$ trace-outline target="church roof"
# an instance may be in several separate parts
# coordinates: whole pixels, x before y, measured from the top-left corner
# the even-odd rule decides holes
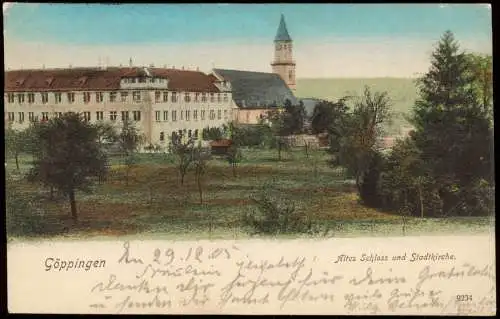
[[[280,75],[273,73],[269,73],[245,71],[221,69],[213,69],[214,73],[230,83],[232,88],[232,95],[234,100],[238,107],[245,108],[262,108],[276,106],[283,106],[286,100],[290,100],[294,104],[298,104],[298,101]]]
[[[275,39],[275,41],[292,41],[292,40],[288,32],[283,14],[282,13],[280,23],[278,29]]]

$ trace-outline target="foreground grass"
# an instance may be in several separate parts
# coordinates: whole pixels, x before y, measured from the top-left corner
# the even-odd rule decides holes
[[[220,159],[212,159],[203,180],[203,194],[201,202],[193,172],[188,173],[182,186],[175,165],[162,154],[141,154],[136,165],[132,169],[127,183],[120,159],[113,159],[109,178],[102,184],[96,184],[91,193],[87,194],[81,192],[77,193],[78,223],[74,225],[69,215],[69,204],[64,197],[52,201],[48,199],[47,190],[19,179],[9,185],[37,217],[33,222],[40,224],[37,237],[62,238],[94,238],[127,237],[179,239],[240,239],[249,238],[248,233],[241,226],[240,218],[243,213],[256,209],[251,198],[258,195],[264,185],[271,185],[290,201],[296,203],[297,209],[309,216],[325,230],[320,236],[331,237],[376,236],[396,236],[407,235],[479,232],[489,231],[491,224],[487,218],[435,219],[412,219],[404,220],[398,216],[366,207],[360,204],[352,184],[339,169],[333,169],[326,164],[328,157],[324,152],[314,152],[308,156],[301,150],[284,153],[282,161],[277,161],[276,151],[266,150],[244,150],[243,159],[234,176],[228,163]],[[22,158],[20,175],[29,168],[29,158]],[[9,233],[9,237],[24,237],[13,235]],[[7,165],[12,169],[11,162]]]

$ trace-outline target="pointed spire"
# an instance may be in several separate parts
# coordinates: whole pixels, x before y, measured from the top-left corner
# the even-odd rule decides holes
[[[281,18],[277,33],[275,39],[275,41],[292,41],[292,40],[289,34],[286,26],[285,19],[283,14],[281,14]]]

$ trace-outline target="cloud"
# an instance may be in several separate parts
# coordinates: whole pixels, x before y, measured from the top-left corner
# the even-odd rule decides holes
[[[158,44],[151,43],[142,45],[76,46],[38,42],[26,42],[8,38],[5,39],[5,66],[12,69],[25,68],[40,68],[43,64],[47,67],[90,66],[97,66],[100,58],[104,62],[107,57],[111,65],[128,65],[130,57],[135,65],[146,65],[153,64],[158,67],[171,67],[193,69],[199,67],[200,71],[209,72],[213,67],[270,72],[271,68],[270,63],[273,58],[273,43],[257,42],[249,44],[208,42],[176,45]],[[297,77],[302,78],[337,77],[412,77],[416,73],[427,72],[432,42],[421,40],[395,39],[373,39],[369,40],[332,38],[319,42],[295,42],[294,57],[297,64]],[[491,51],[491,43],[475,39],[460,43],[469,50],[487,53]]]

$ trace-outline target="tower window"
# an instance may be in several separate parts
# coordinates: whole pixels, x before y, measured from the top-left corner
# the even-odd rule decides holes
[[[293,79],[293,71],[289,71],[289,80],[292,81]]]

